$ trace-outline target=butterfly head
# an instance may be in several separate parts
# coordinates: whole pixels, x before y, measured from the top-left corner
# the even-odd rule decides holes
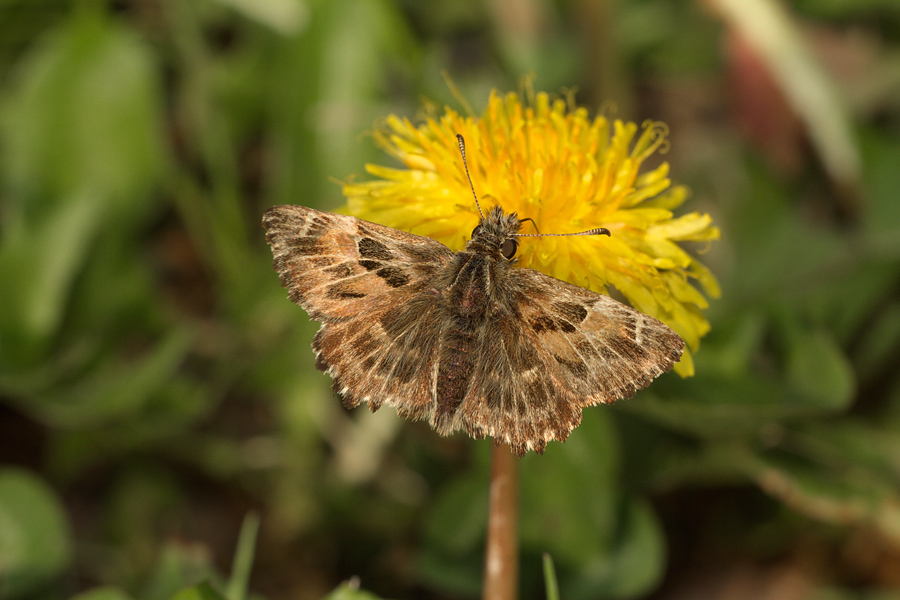
[[[521,222],[515,213],[506,214],[500,206],[495,206],[480,222],[472,232],[472,236],[466,246],[467,251],[479,252],[502,257],[507,260],[512,260],[518,248],[517,234],[521,226]]]
[[[491,255],[497,257],[501,256],[508,261],[512,261],[518,248],[517,237],[602,235],[611,236],[610,231],[605,228],[598,228],[572,233],[557,233],[543,234],[539,233],[525,234],[518,233],[523,221],[519,220],[516,213],[507,214],[497,205],[485,216],[482,210],[470,176],[466,158],[465,144],[462,135],[456,134],[465,173],[477,208],[481,217],[480,224],[472,231],[472,237],[466,246],[466,250]],[[528,218],[524,220],[530,220],[534,223],[533,219]]]

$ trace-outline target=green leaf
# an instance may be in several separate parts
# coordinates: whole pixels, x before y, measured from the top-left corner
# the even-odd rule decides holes
[[[582,424],[572,433],[564,444],[552,443],[542,456],[528,455],[522,459],[521,470],[520,534],[523,546],[549,552],[561,563],[581,565],[593,556],[604,555],[608,552],[616,528],[618,497],[618,442],[609,411],[600,407],[585,410]]]
[[[730,238],[736,261],[723,281],[722,297],[729,304],[720,308],[731,311],[757,310],[761,307],[776,303],[794,302],[815,293],[823,280],[820,274],[845,264],[850,251],[847,241],[833,231],[813,226],[795,206],[784,187],[768,173],[757,167],[749,169],[747,190],[737,207],[731,221],[737,224]],[[761,243],[760,235],[765,235],[765,243]]]
[[[26,471],[18,469],[2,469],[0,473],[0,598],[21,598],[60,575],[70,565],[72,558],[71,535],[63,508],[53,492],[43,481]]]
[[[703,344],[703,351],[698,353],[695,359],[696,373],[701,377],[711,374],[726,377],[739,377],[745,374],[763,347],[767,326],[766,316],[757,310],[747,310],[727,320],[721,318]]]
[[[379,100],[383,93],[383,77],[389,66],[390,56],[402,56],[408,60],[417,50],[407,23],[403,18],[396,3],[385,0],[334,0],[319,6],[323,9],[321,26],[326,28],[320,40],[322,45],[320,59],[320,102],[331,108],[317,119],[317,141],[320,156],[324,159],[325,173],[351,173],[363,163],[367,149],[363,145],[353,142],[352,132],[371,126],[373,119],[381,118]],[[340,112],[340,118],[335,118],[333,111],[336,107]]]
[[[647,418],[670,429],[711,439],[732,439],[758,435],[760,428],[773,421],[839,413],[849,408],[856,394],[856,375],[844,351],[826,328],[804,326],[791,308],[779,307],[769,325],[764,324],[762,315],[746,315],[740,324],[733,324],[731,333],[713,335],[710,345],[698,359],[698,377],[682,380],[666,376],[655,382],[652,390],[643,392],[633,401],[617,403],[617,409]],[[781,373],[772,368],[763,370],[752,365],[761,363],[761,357],[780,366]],[[778,348],[766,348],[764,342],[767,337],[779,341]]]
[[[860,379],[864,381],[876,377],[883,372],[893,370],[897,359],[896,350],[900,345],[900,302],[895,300],[890,302],[879,311],[874,322],[867,327],[855,346],[852,358]]]
[[[831,398],[795,388],[777,377],[744,375],[736,377],[723,377],[712,374],[708,376],[684,380],[665,385],[661,382],[656,384],[653,392],[644,392],[632,401],[620,403],[617,409],[645,418],[670,429],[712,440],[726,440],[758,434],[760,428],[774,420],[795,419],[842,410],[853,396],[843,393]]]
[[[870,471],[852,466],[832,466],[777,457],[759,457],[747,467],[748,473],[764,491],[784,502],[789,507],[816,520],[844,526],[866,526],[876,528],[882,535],[896,543],[900,543],[900,494],[896,486]]]
[[[4,370],[16,371],[38,360],[59,328],[74,280],[82,268],[92,241],[98,230],[99,204],[97,196],[88,192],[67,197],[55,212],[43,214],[27,225],[21,212],[15,213],[0,242],[0,279],[6,283],[0,289],[0,337],[4,341],[0,346],[0,375]]]
[[[838,421],[803,423],[795,427],[785,428],[781,433],[780,446],[788,448],[794,453],[817,465],[827,466],[858,474],[867,473],[873,480],[882,482],[886,485],[900,485],[900,422],[895,421],[877,425],[865,421],[857,417],[845,417]]]
[[[27,197],[39,197],[44,201],[30,210],[43,208],[47,203],[56,204],[68,196],[89,190],[110,200],[118,200],[121,207],[120,216],[126,219],[138,212],[136,200],[146,197],[147,186],[161,173],[163,152],[158,71],[148,48],[129,31],[104,18],[99,11],[79,11],[72,19],[34,46],[32,52],[20,61],[10,100],[0,120],[0,131],[4,139],[4,170],[12,188]]]
[[[204,582],[199,584],[182,590],[175,594],[171,600],[230,600],[219,592],[208,582]]]
[[[143,409],[166,387],[178,382],[177,374],[194,342],[194,335],[190,331],[174,328],[142,358],[111,357],[79,381],[67,387],[62,386],[28,399],[27,403],[22,404],[23,409],[45,421],[70,427],[94,425],[127,415],[136,413]]]
[[[372,145],[353,142],[357,134],[384,116],[385,74],[391,72],[392,60],[400,59],[408,65],[419,52],[414,35],[396,2],[382,0],[332,0],[327,2],[311,2],[311,22],[302,35],[297,36],[284,48],[266,83],[271,88],[272,135],[281,149],[282,166],[273,175],[273,202],[292,202],[303,196],[305,205],[316,206],[322,203],[323,189],[334,207],[340,195],[334,186],[322,187],[322,173],[345,174],[360,170],[364,163],[385,159]]]
[[[252,568],[255,551],[256,538],[259,530],[260,519],[258,515],[254,513],[245,516],[241,527],[230,577],[227,588],[227,595],[230,600],[244,600],[248,597],[250,574]]]
[[[663,574],[666,558],[665,542],[661,526],[648,502],[636,498],[622,503],[614,543],[605,554],[592,556],[578,571],[578,577],[563,583],[561,596],[569,600],[605,598],[627,598],[645,594],[658,584]]]
[[[378,596],[369,592],[359,589],[359,583],[356,579],[343,583],[322,599],[325,600],[381,600]]]
[[[792,329],[787,340],[786,373],[792,389],[807,397],[824,410],[843,410],[849,406],[855,394],[855,376],[851,365],[830,334],[821,330],[815,331]]]
[[[432,507],[427,524],[426,534],[429,539],[446,551],[458,555],[464,554],[480,546],[484,538],[487,517],[489,480],[486,472],[479,471],[457,479],[443,490]]]
[[[889,19],[891,15],[895,17],[900,17],[900,6],[893,0],[799,0],[795,5],[797,10],[825,20],[846,19],[848,23],[858,19],[862,19],[878,14],[880,19]]]
[[[305,25],[309,18],[308,13],[310,9],[304,0],[215,0],[221,4],[228,6],[250,18],[285,35],[295,34]]]
[[[560,600],[558,584],[552,557],[548,553],[544,553],[543,558],[543,570],[545,581],[545,591],[547,600]]]
[[[425,542],[416,561],[417,576],[429,585],[453,595],[462,597],[476,595],[481,586],[483,550],[488,513],[491,441],[485,440],[480,442],[474,442],[474,463],[470,469],[443,486],[429,511],[425,529]]]
[[[0,248],[0,278],[8,284],[0,287],[0,340],[0,364],[16,367],[15,372],[38,365],[57,340],[76,279],[83,274],[98,240],[127,238],[158,200],[148,192],[162,173],[163,155],[159,80],[150,50],[129,31],[104,18],[100,11],[82,11],[33,44],[18,64],[0,113],[0,132],[5,148],[0,168],[4,197],[8,202]],[[115,254],[121,248],[104,246],[105,251]]]
[[[141,600],[169,600],[179,589],[183,594],[185,586],[193,586],[191,589],[204,585],[209,587],[209,583],[198,584],[197,582],[205,582],[212,581],[218,583],[219,579],[211,562],[211,557],[207,548],[195,544],[191,545],[173,541],[169,541],[159,550],[159,557],[154,570],[141,594]]]
[[[482,587],[483,563],[481,554],[473,553],[465,557],[450,556],[437,549],[425,547],[418,557],[416,565],[417,574],[420,580],[429,586],[440,590],[447,595],[460,598],[477,597]]]
[[[860,331],[873,326],[872,319],[887,298],[892,297],[898,264],[888,256],[882,255],[873,260],[865,257],[850,255],[852,267],[843,266],[839,277],[825,277],[811,294],[807,308],[811,317],[830,331],[841,344],[845,346],[851,343],[860,335]],[[853,355],[853,361],[859,363],[859,358]],[[878,329],[878,324],[874,323],[874,328]],[[892,233],[891,238],[897,237]]]
[[[135,599],[120,588],[108,586],[110,587],[100,587],[84,592],[72,597],[70,600],[133,600]]]
[[[866,210],[861,212],[863,230],[875,257],[897,257],[900,251],[900,205],[897,201],[898,174],[896,166],[900,160],[900,147],[895,136],[887,135],[882,128],[875,126],[863,131],[863,149],[865,153],[864,176],[867,192]]]

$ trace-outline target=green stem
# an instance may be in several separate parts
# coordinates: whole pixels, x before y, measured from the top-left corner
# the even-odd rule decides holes
[[[231,576],[228,583],[226,597],[230,600],[246,600],[248,595],[250,575],[254,560],[256,542],[260,521],[259,515],[251,513],[244,518],[239,535],[232,567]]]

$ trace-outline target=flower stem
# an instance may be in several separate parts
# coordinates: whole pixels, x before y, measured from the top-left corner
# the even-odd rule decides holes
[[[518,569],[518,458],[506,444],[492,444],[492,466],[483,592],[482,596],[483,600],[515,600],[517,595]]]

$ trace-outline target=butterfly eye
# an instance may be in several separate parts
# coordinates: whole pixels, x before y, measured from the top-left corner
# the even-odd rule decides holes
[[[473,230],[471,235],[473,238],[481,232],[482,228],[482,227],[479,223]]]
[[[501,252],[502,256],[508,260],[513,258],[517,250],[518,244],[517,240],[511,239],[506,239],[501,246]]]

